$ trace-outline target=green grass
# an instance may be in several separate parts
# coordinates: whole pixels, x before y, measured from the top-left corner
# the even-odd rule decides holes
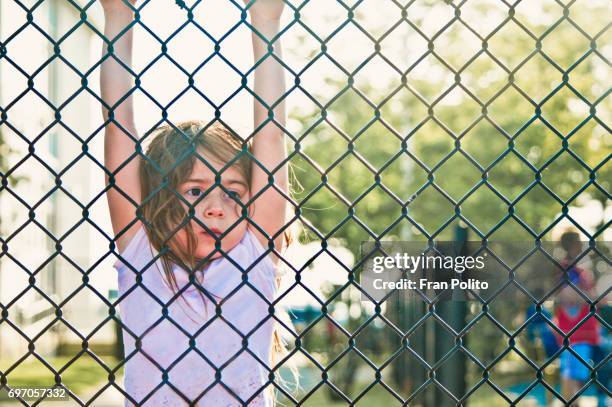
[[[325,385],[320,386],[315,393],[305,399],[305,395],[316,386],[321,378],[316,369],[300,369],[300,381],[301,391],[296,394],[293,387],[294,385],[292,378],[287,371],[281,369],[281,375],[287,384],[284,386],[293,396],[297,400],[302,402],[302,405],[309,407],[337,407],[346,406],[347,402],[340,400],[333,400],[329,397],[331,392],[329,387]],[[356,405],[365,407],[376,406],[383,406],[387,407],[402,406],[402,404],[381,385],[375,385],[366,392],[356,403]],[[500,396],[487,384],[482,384],[468,399],[470,407],[504,407],[509,404]],[[369,383],[354,383],[348,397],[355,400],[362,391],[369,386]],[[280,392],[278,406],[293,406],[294,404],[286,399]],[[407,394],[402,394],[393,383],[386,383],[392,388],[402,397],[407,397]]]
[[[108,381],[108,373],[94,358],[87,354],[83,354],[60,373],[62,382],[65,387],[78,395],[82,394],[87,389],[97,384]],[[12,387],[49,387],[55,385],[55,377],[53,372],[41,362],[33,356],[30,356],[7,374],[8,385]],[[68,364],[73,357],[56,357],[44,358],[46,362],[58,371]],[[117,359],[111,356],[97,356],[111,369],[117,366]],[[0,369],[4,374],[10,366],[9,364],[0,362]],[[0,392],[0,400],[6,400],[7,394],[4,392]],[[123,374],[123,368],[119,370],[118,375]]]
[[[61,372],[62,383],[71,391],[80,396],[93,386],[108,382],[108,374],[90,355],[84,354],[73,362],[70,366]],[[14,387],[49,387],[55,384],[54,374],[36,358],[30,356],[7,375],[8,385]],[[374,386],[356,404],[363,406],[401,406],[401,403],[390,394],[382,386]],[[484,385],[469,398],[471,407],[494,407],[507,405],[503,399],[496,394],[488,386]],[[322,386],[312,395],[304,401],[304,392],[294,397],[298,400],[303,400],[303,405],[309,407],[337,407],[346,406],[347,402],[330,400],[326,386]],[[69,357],[44,358],[52,366],[58,371],[72,359]],[[110,369],[116,367],[118,362],[116,358],[109,356],[99,356]],[[292,403],[281,397],[277,406],[292,406]],[[4,373],[9,366],[5,363],[0,362],[0,369]],[[0,401],[8,400],[6,392],[0,392]],[[353,386],[360,389],[366,388],[365,384]],[[123,369],[119,369],[118,376],[123,374]],[[358,393],[354,392],[353,396]]]
[[[388,407],[403,405],[385,389],[379,386],[375,386],[363,397],[355,405],[367,407],[374,406],[383,406]],[[485,385],[480,389],[468,398],[470,407],[505,407],[509,404],[490,389],[485,389],[489,386]],[[348,404],[343,401],[333,401],[328,398],[327,390],[321,388],[315,393],[302,403],[303,406],[312,407],[344,407]],[[278,406],[293,406],[293,403],[287,401],[279,398]],[[303,400],[303,395],[296,397],[297,400]]]

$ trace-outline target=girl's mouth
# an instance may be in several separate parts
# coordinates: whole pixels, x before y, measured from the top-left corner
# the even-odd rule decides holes
[[[212,227],[209,227],[209,229],[211,233],[207,232],[205,229],[201,229],[200,232],[202,234],[209,237],[218,237],[220,236],[222,232],[217,228]]]

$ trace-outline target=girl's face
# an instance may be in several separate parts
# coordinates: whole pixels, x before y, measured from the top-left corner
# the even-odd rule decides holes
[[[219,186],[212,188],[205,197],[205,193],[215,182],[215,173],[200,160],[196,160],[192,172],[189,177],[180,184],[177,191],[185,200],[194,206],[195,213],[190,222],[196,238],[196,248],[195,257],[199,259],[206,257],[215,250],[216,239],[210,234],[195,219],[217,234],[221,241],[221,249],[227,254],[242,238],[248,225],[246,218],[237,223],[243,208],[234,200],[232,196],[244,204],[250,199],[250,193],[247,182],[238,170],[232,166],[220,173],[221,183],[225,188],[227,192]],[[182,227],[175,236],[182,248],[187,248],[187,231]],[[200,152],[201,156],[218,172],[222,169],[223,165],[209,156]],[[214,259],[224,256],[218,251],[210,259]],[[187,211],[190,207],[181,201]],[[221,233],[225,235],[220,238]]]

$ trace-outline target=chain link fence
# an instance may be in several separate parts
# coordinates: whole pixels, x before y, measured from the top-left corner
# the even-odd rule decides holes
[[[303,68],[268,53],[294,78],[283,99],[299,93],[315,109],[298,115],[286,128],[288,159],[304,188],[292,197],[292,217],[286,226],[301,225],[301,243],[314,242],[317,249],[300,265],[283,255],[286,284],[270,307],[272,318],[281,326],[290,347],[288,355],[266,372],[283,405],[526,405],[540,391],[546,403],[569,405],[590,394],[609,402],[609,349],[596,360],[587,360],[570,345],[570,337],[590,320],[598,320],[604,338],[609,334],[609,279],[609,247],[605,242],[610,222],[610,20],[612,5],[607,1],[458,1],[327,1],[286,1],[284,26],[271,42],[300,30],[302,49],[310,51]],[[92,78],[111,51],[84,68],[67,55],[66,45],[82,28],[111,45],[118,39],[106,38],[92,18],[98,2],[62,2],[79,18],[60,31],[56,21],[41,25],[40,9],[56,10],[60,2],[7,0],[0,9],[0,22],[15,19],[0,37],[0,78],[10,70],[25,83],[24,88],[9,95],[0,88],[0,161],[2,217],[0,267],[25,277],[26,287],[14,289],[5,273],[0,290],[0,328],[26,345],[27,353],[0,359],[0,384],[5,388],[37,383],[27,379],[45,373],[50,385],[65,385],[74,405],[96,405],[108,388],[129,399],[119,381],[129,355],[90,346],[100,330],[116,325],[137,340],[118,316],[118,308],[129,294],[109,296],[90,281],[105,260],[120,258],[112,234],[91,215],[115,180],[93,148],[108,121],[88,130],[73,130],[64,113],[84,95],[104,105]],[[360,242],[385,240],[431,242],[443,240],[488,242],[527,241],[534,249],[508,267],[507,287],[516,293],[504,301],[496,295],[455,302],[423,295],[407,298],[396,290],[377,302],[359,285],[363,264]],[[263,103],[247,79],[263,59],[243,71],[224,55],[224,43],[239,27],[253,30],[242,2],[228,0],[223,4],[240,16],[223,35],[211,35],[195,16],[208,6],[205,1],[175,1],[163,6],[182,13],[182,24],[163,38],[143,21],[152,1],[138,2],[134,21],[118,37],[135,26],[152,37],[160,49],[140,71],[133,70],[134,88],[160,113],[132,156],[144,158],[142,146],[158,124],[171,124],[172,108],[188,91],[196,91],[220,120],[225,107],[242,91]],[[588,243],[579,260],[587,263],[601,289],[595,294],[582,291],[578,284],[572,284],[589,312],[569,333],[560,329],[549,311],[561,288],[561,282],[535,294],[514,277],[534,254],[547,255],[551,267],[565,268],[544,244],[560,226],[571,224]],[[240,87],[217,102],[198,89],[194,76],[215,58],[219,58],[240,77]],[[186,87],[163,104],[142,83],[143,76],[161,59],[171,63],[186,79]],[[212,43],[214,50],[194,69],[187,69],[168,52],[173,38],[189,28]],[[83,224],[94,229],[109,250],[86,267],[65,252],[64,241]],[[94,302],[105,309],[104,319],[86,334],[63,313],[84,290],[93,294]],[[74,190],[69,172],[84,160],[112,181],[86,201]],[[43,37],[51,53],[40,65],[25,66],[13,54],[12,44],[32,30]],[[588,369],[588,377],[568,399],[558,386],[558,362],[567,351]],[[40,81],[46,69],[59,61],[80,79],[75,92],[60,99],[49,96],[54,85]],[[16,252],[16,241],[34,227],[49,239],[49,256],[35,265]],[[65,378],[82,357],[96,366],[77,371],[77,375],[96,370],[99,387],[87,398],[73,391]],[[60,129],[64,138],[51,138],[50,149],[57,151],[68,138],[81,148],[61,169],[40,154],[42,139]],[[50,121],[24,128],[11,119],[32,94],[39,105],[52,112]],[[51,330],[75,338],[76,348],[63,345],[65,358],[48,362],[40,341]],[[321,289],[308,284],[307,272],[327,272],[313,266],[321,256],[342,270],[342,279]],[[44,208],[60,191],[78,218],[63,234],[58,229],[56,215]],[[537,322],[560,337],[561,347],[543,357],[531,331]],[[311,67],[323,60],[339,74],[333,80],[314,90],[305,79]],[[309,298],[311,306],[289,309],[294,327],[271,312],[297,291]],[[78,272],[80,283],[61,296],[53,288],[62,277],[57,259]],[[34,200],[23,197],[18,186],[48,175],[54,184]],[[299,390],[281,380],[290,361],[298,360],[301,382]],[[338,11],[325,31],[310,18],[326,7]],[[377,67],[370,79],[387,74],[393,80],[377,87],[361,80],[369,64]],[[596,202],[602,214],[588,225],[580,208]],[[368,16],[377,12],[391,17],[374,31],[368,24]],[[27,304],[32,318],[25,318],[17,305],[34,292],[36,301]],[[21,174],[28,159],[36,161],[41,173]],[[20,365],[35,359],[37,371],[19,375]],[[334,53],[343,47],[361,59],[350,62]],[[350,265],[337,252],[338,244],[354,255]],[[8,213],[16,208],[27,213],[26,219],[9,219]],[[25,328],[27,320],[44,320],[34,331]],[[349,43],[358,37],[367,44],[367,51]],[[0,350],[12,339],[1,337]],[[24,405],[42,404],[20,398]],[[532,313],[518,319],[527,307]],[[272,114],[267,122],[279,125]]]

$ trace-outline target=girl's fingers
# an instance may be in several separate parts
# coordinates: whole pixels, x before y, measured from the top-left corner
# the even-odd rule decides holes
[[[100,0],[101,6],[102,4],[103,9],[108,10],[113,10],[126,9],[130,6],[134,7],[137,2],[137,0]]]
[[[245,4],[245,7],[248,7],[249,11],[253,17],[259,17],[267,19],[277,19],[281,16],[285,3],[283,0],[243,0]]]

